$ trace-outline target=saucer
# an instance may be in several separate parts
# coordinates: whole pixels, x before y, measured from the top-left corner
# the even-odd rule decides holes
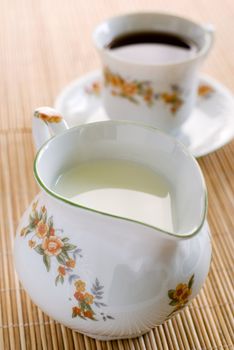
[[[198,91],[198,95],[195,107],[191,115],[174,135],[179,140],[186,146],[195,157],[201,157],[216,150],[232,140],[234,136],[234,99],[230,91],[221,84],[212,78],[201,74],[199,80]],[[71,83],[60,93],[55,102],[55,107],[64,117],[70,127],[82,124],[109,119],[102,106],[101,93],[102,86],[101,81],[101,71],[94,71]]]

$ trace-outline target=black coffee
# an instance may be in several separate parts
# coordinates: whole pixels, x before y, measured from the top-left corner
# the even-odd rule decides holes
[[[119,58],[139,63],[153,64],[158,63],[171,63],[185,60],[193,56],[199,50],[195,43],[188,39],[171,33],[150,31],[148,32],[141,32],[127,33],[114,38],[106,47],[112,50]]]

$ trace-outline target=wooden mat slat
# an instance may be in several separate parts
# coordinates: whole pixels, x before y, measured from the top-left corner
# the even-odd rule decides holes
[[[2,0],[0,15],[0,161],[0,350],[157,350],[217,350],[234,348],[234,164],[234,141],[216,152],[200,159],[199,163],[205,176],[209,197],[209,208],[208,217],[213,239],[213,256],[210,273],[204,287],[195,300],[180,314],[142,337],[109,342],[96,341],[70,330],[51,319],[35,306],[20,285],[14,270],[13,259],[13,240],[16,227],[23,212],[38,191],[32,172],[34,152],[31,135],[31,116],[34,108],[44,104],[53,105],[54,98],[66,84],[87,72],[99,68],[99,59],[92,44],[91,33],[96,24],[105,18],[118,13],[141,10],[154,10],[175,12],[192,18],[200,22],[213,22],[217,29],[217,38],[214,51],[204,67],[205,72],[214,76],[234,91],[234,41],[233,30],[234,4],[232,0],[199,0],[195,2],[184,0],[117,0],[70,0],[66,2],[62,0],[22,0]]]

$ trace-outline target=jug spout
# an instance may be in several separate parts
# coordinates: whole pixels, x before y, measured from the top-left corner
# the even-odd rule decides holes
[[[37,108],[34,112],[32,125],[34,142],[37,150],[49,139],[53,136],[67,129],[68,129],[68,125],[60,113],[56,110],[50,107],[45,106]]]

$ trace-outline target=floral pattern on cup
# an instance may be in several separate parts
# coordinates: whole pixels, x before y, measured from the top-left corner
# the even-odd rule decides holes
[[[57,115],[49,115],[36,110],[34,113],[34,117],[38,118],[45,122],[46,123],[59,123],[61,122],[63,118],[61,116]]]
[[[170,104],[171,104],[171,108],[174,110],[178,110],[178,109],[182,103],[183,103],[181,99],[177,99],[177,94],[172,95],[174,94],[163,93],[162,95],[161,93],[161,98],[165,103]],[[102,86],[100,81],[99,80],[95,80],[89,85],[85,87],[85,92],[90,95],[97,96],[95,97],[100,97],[101,95]],[[198,97],[203,98],[207,98],[211,97],[214,92],[214,88],[207,84],[200,84],[198,87],[197,93]],[[146,102],[152,103],[153,96],[152,93],[153,93],[152,89],[148,89],[145,94],[144,99]],[[172,90],[178,90],[178,86],[172,86]],[[160,95],[156,95],[155,98],[158,99]]]
[[[152,86],[152,82],[148,81],[129,80],[128,81],[119,75],[113,73],[107,66],[104,70],[104,83],[106,87],[110,87],[112,95],[127,99],[131,102],[136,104],[143,103],[150,107],[154,105],[156,101],[160,101],[169,107],[172,114],[175,114],[182,106],[184,102],[182,98],[182,91],[178,85],[171,85],[170,89],[169,91],[155,92]]]
[[[103,297],[104,292],[103,291],[104,286],[102,286],[97,278],[96,279],[92,286],[91,293],[87,291],[86,283],[80,279],[75,281],[74,285],[75,289],[74,297],[77,301],[77,305],[72,308],[72,318],[79,317],[85,319],[97,320],[97,312],[95,312],[93,306],[96,306],[97,308],[106,307],[107,305],[101,301]],[[108,320],[113,320],[113,317],[100,311],[100,315],[104,321]]]
[[[189,283],[179,283],[176,287],[175,289],[170,289],[168,292],[168,296],[170,300],[169,306],[170,305],[174,307],[173,311],[166,317],[169,317],[186,306],[192,293],[192,288],[194,281],[194,273],[190,278],[188,282]]]
[[[78,301],[78,306],[74,306],[72,310],[72,316],[73,318],[78,316],[84,319],[98,320],[91,304],[98,308],[107,306],[106,304],[100,301],[103,297],[103,290],[104,286],[101,286],[97,277],[91,289],[91,293],[87,292],[86,282],[83,281],[78,274],[74,273],[77,263],[77,259],[83,257],[81,254],[82,250],[75,245],[70,243],[69,238],[64,236],[62,229],[57,229],[54,227],[53,216],[48,217],[47,209],[44,205],[38,208],[38,200],[32,204],[32,209],[29,218],[29,224],[21,229],[20,234],[21,238],[30,237],[28,241],[28,246],[41,256],[48,273],[51,268],[51,262],[53,258],[58,263],[57,271],[57,275],[55,279],[55,283],[56,287],[59,283],[63,284],[67,276],[69,284],[74,284],[76,291],[73,297]],[[102,312],[99,313],[104,321],[115,318]]]

